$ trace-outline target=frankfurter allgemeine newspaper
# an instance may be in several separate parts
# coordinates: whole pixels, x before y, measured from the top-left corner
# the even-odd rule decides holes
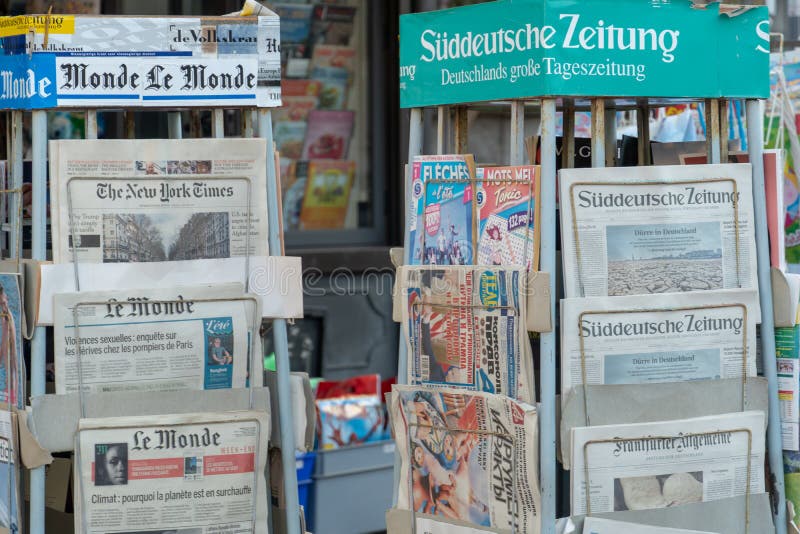
[[[74,476],[75,506],[75,531],[89,534],[175,531],[196,534],[224,534],[266,532],[268,503],[264,472],[267,459],[267,442],[270,428],[267,413],[258,411],[125,417],[81,420],[77,436]]]
[[[78,391],[80,385],[85,392],[154,391],[193,389],[245,388],[251,375],[257,387],[263,382],[261,370],[260,303],[257,297],[244,294],[242,283],[221,285],[59,294],[54,296],[55,320],[54,324],[56,392],[60,394]],[[251,358],[257,372],[249,373]]]
[[[534,402],[534,387],[531,349],[526,328],[524,284],[526,279],[523,267],[423,266],[405,266],[398,269],[403,318],[402,323],[409,355],[408,384],[423,386],[442,386],[500,394],[527,402]]]
[[[391,395],[390,413],[401,464],[397,508],[466,521],[477,526],[507,529],[523,534],[538,534],[540,530],[540,497],[538,481],[538,417],[535,407],[502,396],[450,388],[420,389],[410,386],[395,386]]]
[[[752,290],[720,290],[678,294],[665,294],[655,299],[651,296],[597,297],[562,299],[561,362],[561,380],[562,402],[566,402],[569,393],[576,385],[587,384],[632,384],[720,379],[756,375],[756,313],[757,293]]]
[[[612,168],[608,169],[561,169],[560,174],[561,224],[565,293],[566,297],[612,296],[682,292],[734,288],[757,289],[756,261],[750,164],[710,165]]]
[[[81,263],[142,262],[224,258],[246,256],[267,256],[266,147],[263,139],[193,139],[189,140],[71,140],[50,142],[50,188],[52,227],[53,261],[57,263],[73,262],[73,246]]]
[[[571,515],[589,515],[618,511],[653,509],[721,499],[764,492],[765,416],[760,410],[662,422],[572,428],[571,437],[571,469],[570,473]],[[591,496],[590,509],[587,505],[587,480]]]

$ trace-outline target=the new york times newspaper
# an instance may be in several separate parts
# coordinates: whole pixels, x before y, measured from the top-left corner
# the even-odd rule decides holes
[[[56,392],[61,394],[77,391],[80,384],[85,391],[97,392],[243,388],[247,384],[250,354],[261,354],[259,300],[243,294],[243,285],[234,283],[215,286],[193,286],[168,289],[151,289],[60,294],[54,296],[55,319],[54,324]],[[261,373],[252,373],[255,386],[262,383]],[[77,336],[74,310],[77,305]],[[260,370],[259,356],[255,360]]]
[[[592,517],[585,517],[583,525],[583,530],[584,534],[713,534],[706,531],[701,531],[652,526]]]
[[[527,402],[534,402],[533,373],[531,351],[526,329],[524,284],[526,277],[523,268],[433,266],[407,266],[397,270],[402,297],[403,326],[410,361],[408,379],[409,384],[427,386],[446,386],[501,394]]]
[[[75,500],[75,531],[89,534],[118,533],[123,534],[154,530],[196,534],[223,534],[267,532],[267,497],[265,476],[269,422],[266,413],[254,411],[235,412],[128,417],[108,419],[81,419],[77,438],[74,476]]]
[[[725,164],[601,169],[563,169],[560,174],[561,222],[565,293],[567,297],[610,296],[680,292],[734,288],[757,288],[751,176],[750,164]]]
[[[562,367],[561,380],[562,402],[566,402],[569,393],[573,387],[584,383],[582,356],[585,360],[585,384],[634,384],[730,378],[755,375],[756,334],[755,305],[757,294],[751,290],[721,290],[659,296],[657,302],[650,296],[575,298],[562,300]]]
[[[661,508],[746,495],[749,487],[750,494],[764,493],[765,416],[763,412],[752,411],[689,419],[646,423],[573,428],[571,439],[571,515],[591,515],[607,512]],[[591,497],[591,508],[587,514],[586,485],[587,476]]]
[[[263,139],[192,139],[188,140],[133,140],[51,141],[51,198],[53,258],[56,263],[72,262],[73,238],[79,263],[141,262],[205,259],[268,255],[266,191],[266,151]]]
[[[538,440],[537,413],[534,407],[503,396],[448,388],[432,389],[419,389],[412,386],[394,386],[391,398],[391,418],[401,462],[397,508],[460,520],[479,526],[508,529],[521,534],[536,534],[540,533],[538,470]]]

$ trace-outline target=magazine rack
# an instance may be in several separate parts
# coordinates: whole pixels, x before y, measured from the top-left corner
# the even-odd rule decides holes
[[[423,153],[424,109],[436,107],[436,153],[446,153],[450,108],[454,108],[454,146],[457,153],[467,152],[468,128],[467,108],[472,103],[492,101],[510,105],[510,165],[523,165],[526,103],[538,103],[541,128],[541,233],[540,270],[550,273],[549,312],[555,319],[556,314],[556,134],[558,105],[564,112],[563,161],[568,168],[575,159],[574,110],[589,108],[592,116],[592,167],[613,166],[616,110],[637,110],[639,165],[649,164],[649,125],[647,117],[650,106],[704,101],[708,119],[707,151],[709,164],[727,160],[727,143],[721,141],[721,131],[727,132],[727,114],[719,112],[727,97],[746,99],[747,143],[753,174],[752,180],[761,310],[761,351],[769,393],[767,449],[770,467],[773,520],[778,534],[787,532],[781,439],[764,180],[761,99],[768,98],[768,15],[763,7],[726,8],[725,14],[718,4],[695,6],[689,3],[657,4],[628,0],[604,0],[576,3],[565,0],[499,0],[491,2],[440,11],[403,15],[400,22],[400,107],[410,109],[408,161]],[[554,534],[557,514],[556,415],[557,336],[555,331],[540,335],[539,389],[541,520],[542,534]],[[656,19],[661,26],[679,29],[681,39],[689,43],[672,51],[679,60],[627,55],[623,50],[582,48],[566,39],[564,17],[577,22],[604,20],[605,24],[632,28]],[[495,33],[509,30],[510,21],[532,21],[527,27],[553,30],[553,41],[526,48],[503,49],[501,54],[461,53],[474,43],[476,50]],[[613,60],[615,65],[640,67],[644,74],[638,80],[626,74],[587,76],[547,72],[554,64],[567,65],[587,62],[606,66]],[[398,383],[406,381],[409,358],[402,340],[399,349]],[[405,229],[404,265],[409,263],[409,227]],[[405,184],[407,210],[412,196],[409,172]],[[733,72],[764,73],[743,78]],[[709,43],[717,55],[708,62]],[[458,51],[450,55],[447,42],[457,43],[451,48]]]

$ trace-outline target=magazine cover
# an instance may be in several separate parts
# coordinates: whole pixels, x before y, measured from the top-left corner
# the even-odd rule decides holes
[[[316,4],[314,8],[312,19],[309,42],[312,47],[319,44],[342,45],[348,45],[353,34],[353,25],[357,7],[325,4]]]
[[[397,508],[465,521],[477,526],[507,529],[520,534],[538,534],[540,530],[540,498],[538,482],[538,417],[535,407],[496,395],[452,389],[417,389],[412,386],[393,386],[390,412],[398,454],[401,460]]]
[[[283,206],[284,228],[287,230],[295,230],[299,229],[300,221],[300,215],[302,208],[308,174],[309,161],[297,161],[292,163],[289,170],[290,174],[289,185],[284,190]]]
[[[319,108],[329,110],[341,110],[345,108],[347,101],[350,74],[345,68],[337,67],[323,67],[313,67],[311,74],[312,79],[319,80],[322,85],[319,100]]]
[[[98,419],[81,419],[76,437],[73,489],[75,496],[75,531],[87,534],[138,534],[144,532],[177,532],[183,534],[251,533],[267,531],[267,496],[265,474],[270,425],[268,413],[259,411],[233,411],[235,412],[139,416]]]
[[[539,216],[540,166],[518,166],[516,167],[490,167],[477,169],[478,188],[477,197],[479,224],[479,232],[476,265],[524,265],[528,269],[537,270],[540,235]]]
[[[307,96],[318,97],[321,89],[321,84],[318,80],[302,79],[288,79],[284,78],[281,82],[281,89],[282,97]]]
[[[282,157],[296,159],[301,156],[307,127],[307,122],[302,120],[296,121],[281,121],[274,124],[273,131],[274,141],[278,151]]]
[[[307,160],[316,159],[345,159],[348,154],[349,145],[353,130],[355,114],[351,111],[312,110],[308,116],[308,125],[302,154],[302,158]]]
[[[20,275],[15,273],[0,273],[0,402],[9,402],[19,408],[24,408],[26,395],[25,391],[26,377],[25,361],[23,356],[22,333],[22,303],[20,291]]]
[[[288,43],[303,43],[307,42],[310,31],[313,6],[306,4],[297,4],[279,3],[273,5],[275,12],[280,16],[280,26],[281,46]]]
[[[474,263],[475,238],[477,233],[477,222],[476,205],[473,200],[476,172],[473,155],[438,155],[434,156],[416,156],[412,164],[412,199],[408,219],[411,247],[410,256],[412,265],[434,264],[439,265],[466,265]]]
[[[356,163],[352,161],[339,161],[311,160],[308,165],[308,176],[300,216],[300,225],[302,229],[329,229],[342,228],[345,221],[355,174]]]
[[[441,268],[424,266],[401,266],[397,273],[398,285],[405,302],[402,306],[402,324],[409,355],[408,384],[424,386],[446,386],[503,395],[529,403],[534,402],[534,387],[531,349],[526,329],[524,282],[525,274],[522,269],[475,266]]]
[[[356,48],[349,46],[319,44],[314,47],[311,63],[311,68],[314,69],[320,67],[330,67],[341,68],[347,71],[348,75],[351,79],[355,70],[355,65],[357,57]]]
[[[273,119],[276,123],[280,121],[307,121],[308,115],[311,111],[317,108],[319,101],[318,96],[309,95],[305,96],[284,96],[282,99],[282,107],[273,111]]]

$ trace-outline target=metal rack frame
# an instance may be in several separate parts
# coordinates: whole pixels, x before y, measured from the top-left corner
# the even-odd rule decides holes
[[[46,260],[47,194],[47,110],[32,110],[31,130],[32,138],[32,259]],[[243,110],[243,137],[260,136],[267,141],[267,201],[270,254],[282,255],[278,188],[272,132],[271,108],[236,108]],[[299,502],[296,474],[294,432],[282,432],[280,444],[283,470],[283,485],[286,507],[286,526],[288,534],[301,534]],[[290,386],[288,345],[285,319],[274,319],[273,330],[276,359],[280,423],[282,428],[293,428],[293,419]],[[45,534],[45,475],[44,466],[30,471],[30,533]],[[45,395],[46,337],[45,326],[36,326],[31,345],[31,396]],[[23,111],[10,111],[11,123],[10,183],[13,189],[22,186],[23,139],[22,132]],[[161,109],[168,112],[168,129],[170,138],[181,139],[181,116],[178,110]],[[223,108],[212,108],[212,135],[216,138],[224,137]],[[83,110],[86,115],[86,139],[97,139],[97,110]],[[20,225],[15,218],[11,223],[9,249],[15,251],[21,239]],[[11,198],[9,210],[15,210],[20,199]],[[127,124],[134,108],[124,109]],[[254,131],[254,122],[258,127],[258,133]],[[254,360],[261,361],[256,354]]]
[[[759,296],[762,312],[761,335],[761,350],[769,391],[769,405],[767,441],[774,523],[777,534],[786,534],[786,517],[780,418],[774,333],[773,304],[764,181],[762,113],[760,99],[746,99],[746,117],[747,127],[747,145],[753,172],[752,181],[758,266]],[[550,314],[557,319],[556,304],[556,123],[557,101],[555,97],[505,101],[511,105],[509,165],[524,164],[524,126],[526,101],[535,100],[539,102],[541,122],[541,231],[540,270],[550,273]],[[556,369],[556,328],[540,336],[540,396],[538,405],[540,418],[540,474],[542,534],[554,534],[556,516]],[[616,143],[615,106],[606,107],[606,98],[590,98],[592,118],[592,167],[604,167],[613,162],[613,147]],[[724,99],[710,99],[705,102],[708,118],[707,150],[709,163],[719,163],[727,157],[727,139],[721,138],[721,131],[728,132],[727,114],[718,111],[726,105]],[[647,119],[651,99],[639,98],[636,102],[639,142],[639,165],[649,164],[649,123]],[[410,108],[408,163],[422,153],[424,131],[423,108]],[[564,120],[563,150],[565,161],[571,162],[574,154],[574,100],[564,98],[562,108],[566,113]],[[467,151],[467,104],[455,105],[454,144],[456,153]],[[445,135],[449,120],[449,106],[437,106],[437,153],[444,153],[448,145]],[[406,383],[408,360],[405,343],[401,340],[399,350],[398,383]],[[410,236],[406,227],[404,243],[404,263],[409,264]],[[409,179],[407,174],[405,191],[407,207],[411,195]],[[397,487],[399,469],[396,465],[394,482]]]

